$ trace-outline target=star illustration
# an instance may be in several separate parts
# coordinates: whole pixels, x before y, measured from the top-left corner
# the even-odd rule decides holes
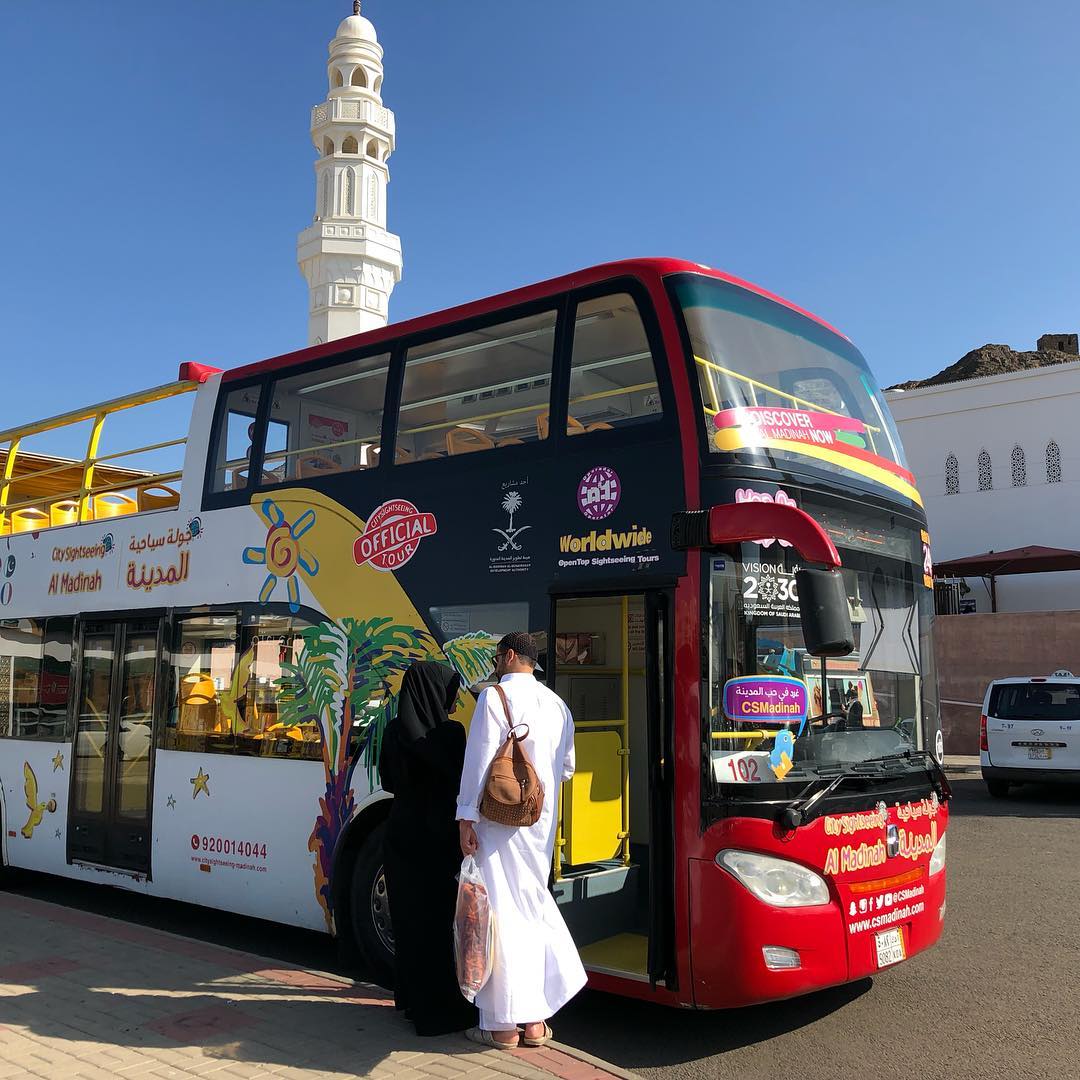
[[[64,764],[64,757],[63,753],[58,751],[54,758],[52,759],[53,771],[63,770]]]
[[[193,799],[195,799],[200,792],[205,792],[209,798],[210,794],[208,783],[211,775],[204,772],[201,766],[200,766],[197,776],[190,779],[190,782],[193,786]]]
[[[167,800],[167,806],[171,809],[175,809],[176,805],[176,800],[174,795],[170,794]]]
[[[57,839],[61,839],[61,832],[60,828],[56,828],[55,833],[55,838]]]

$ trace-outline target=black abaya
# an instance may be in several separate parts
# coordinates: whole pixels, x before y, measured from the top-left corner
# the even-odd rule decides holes
[[[455,811],[466,742],[464,727],[449,718],[460,684],[459,676],[443,664],[420,660],[407,668],[402,681],[396,717],[386,725],[379,764],[383,788],[394,794],[384,847],[384,861],[395,943],[395,998],[397,1006],[405,1010],[420,1035],[437,1035],[463,1030],[478,1023],[477,1010],[461,996],[455,972],[452,930],[461,857]]]

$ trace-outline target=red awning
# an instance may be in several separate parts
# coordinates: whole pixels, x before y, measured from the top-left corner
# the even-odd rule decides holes
[[[991,577],[1024,574],[1080,570],[1080,551],[1040,546],[1030,546],[969,556],[934,564],[934,577]]]

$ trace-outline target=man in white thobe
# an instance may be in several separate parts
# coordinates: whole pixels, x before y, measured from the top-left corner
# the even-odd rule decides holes
[[[522,744],[545,790],[544,805],[539,819],[532,827],[505,827],[482,817],[479,810],[489,766],[508,733],[508,723],[497,692],[491,687],[480,694],[470,727],[457,809],[463,854],[474,854],[484,877],[496,923],[497,952],[491,977],[474,1000],[480,1011],[480,1027],[467,1033],[472,1040],[501,1048],[544,1045],[552,1036],[547,1020],[585,985],[586,975],[573,941],[548,886],[553,854],[559,786],[574,773],[574,729],[570,711],[560,698],[534,677],[539,652],[530,634],[519,632],[505,635],[496,648],[495,672],[508,700],[513,723],[529,726]]]

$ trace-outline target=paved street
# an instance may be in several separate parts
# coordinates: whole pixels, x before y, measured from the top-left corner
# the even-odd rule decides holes
[[[585,994],[558,1018],[559,1040],[657,1080],[705,1077],[774,1080],[777,1075],[797,1074],[800,1080],[945,1078],[1070,1078],[1078,1075],[1074,1034],[1080,1007],[1080,904],[1077,887],[1080,862],[1080,789],[1023,788],[1004,801],[990,800],[977,777],[956,780],[949,854],[950,885],[947,930],[939,948],[881,977],[822,994],[729,1014],[677,1012],[596,994]],[[311,968],[334,969],[333,947],[320,937],[164,903],[19,874],[9,887],[12,892],[108,913]]]

